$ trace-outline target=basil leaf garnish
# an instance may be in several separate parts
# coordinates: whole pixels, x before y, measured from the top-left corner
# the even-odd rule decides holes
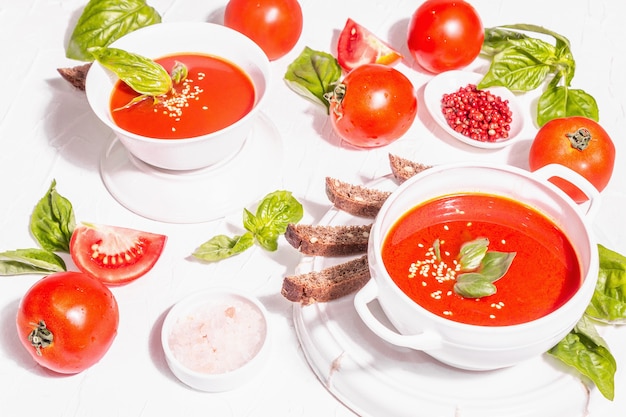
[[[495,294],[497,290],[495,285],[483,275],[479,273],[465,273],[457,276],[454,286],[454,291],[458,294],[466,298],[479,298]]]
[[[462,244],[460,249],[459,260],[461,268],[461,271],[471,271],[477,269],[480,265],[488,249],[489,241],[487,238],[481,238]]]
[[[172,80],[168,72],[159,64],[150,59],[137,54],[114,48],[96,48],[91,50],[96,60],[103,66],[114,72],[117,76],[134,90],[140,94],[154,97],[168,93],[172,87]]]
[[[317,103],[325,106],[329,113],[330,103],[324,96],[328,93],[332,93],[334,86],[341,76],[342,70],[335,57],[330,54],[324,52],[316,51],[306,46],[301,54],[289,65],[285,74],[284,79],[287,85],[295,92]]]
[[[71,36],[66,52],[68,58],[84,61],[91,61],[95,60],[89,49],[96,47],[106,47],[119,38],[139,28],[161,22],[161,17],[155,9],[147,5],[145,0],[90,0],[79,18]]]
[[[582,90],[567,88],[563,86],[557,86],[546,90],[540,97],[538,103],[538,107],[544,109],[541,113],[537,115],[537,123],[541,126],[553,119],[558,118],[572,116],[582,116],[595,120],[599,120],[599,113],[596,100],[590,95]]]
[[[508,252],[488,251],[489,240],[486,238],[479,238],[460,245],[459,262],[461,274],[457,275],[454,287],[455,293],[467,298],[479,298],[495,294],[498,290],[493,283],[503,277],[508,270],[516,254],[515,252]]]
[[[597,332],[591,320],[584,315],[571,332],[555,346],[548,351],[548,353],[587,377],[593,382],[604,397],[610,400],[614,400],[614,377],[617,367],[616,362],[605,341]]]
[[[249,232],[239,236],[229,237],[225,235],[219,235],[212,238],[208,241],[202,244],[192,255],[197,258],[209,262],[213,262],[233,256],[242,252],[253,246],[254,242],[254,236]]]
[[[36,273],[47,274],[66,270],[66,265],[62,258],[55,254],[44,249],[33,248],[35,249],[22,249],[0,252],[0,275],[8,275],[31,274]]]
[[[31,215],[30,224],[30,231],[41,247],[49,251],[55,252],[57,251],[69,253],[69,243],[76,224],[72,204],[65,198],[56,192],[56,181],[53,180],[46,194],[36,205]]]

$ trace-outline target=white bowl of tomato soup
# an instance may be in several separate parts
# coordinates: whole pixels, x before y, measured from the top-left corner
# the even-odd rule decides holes
[[[170,170],[190,170],[208,167],[226,161],[242,148],[268,91],[270,79],[270,65],[266,55],[253,41],[236,31],[218,24],[203,22],[175,22],[156,24],[139,29],[124,36],[110,46],[154,60],[170,74],[177,63],[182,63],[189,70],[182,82],[174,83],[171,92],[156,99],[133,100],[138,94],[118,79],[115,74],[96,62],[90,68],[86,81],[86,93],[89,104],[100,120],[110,127],[129,152],[138,159],[155,167]]]
[[[582,316],[592,297],[598,274],[598,253],[590,222],[599,205],[599,194],[591,184],[565,167],[553,165],[535,173],[509,166],[464,164],[454,164],[430,168],[403,183],[385,202],[375,220],[370,234],[368,257],[372,279],[356,294],[354,303],[359,316],[374,333],[392,344],[420,350],[449,365],[468,370],[489,370],[511,366],[544,353],[559,342],[575,325]],[[558,176],[574,183],[590,197],[589,205],[579,206],[547,180]],[[376,300],[395,329],[389,328],[374,314],[369,304]]]

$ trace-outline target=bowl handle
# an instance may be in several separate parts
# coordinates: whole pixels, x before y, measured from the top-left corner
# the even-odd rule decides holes
[[[369,308],[368,304],[378,297],[378,287],[374,279],[370,279],[366,285],[355,294],[354,303],[357,312],[361,319],[369,329],[382,339],[394,345],[411,348],[417,350],[424,350],[435,349],[441,347],[441,337],[435,333],[425,331],[421,333],[412,335],[406,335],[398,333],[392,330],[378,320]]]
[[[599,209],[600,201],[600,194],[596,187],[580,174],[571,169],[559,164],[549,164],[532,172],[532,174],[546,181],[554,177],[558,177],[567,181],[579,188],[588,198],[588,202],[579,205],[583,210],[583,212],[590,220],[594,218]]]

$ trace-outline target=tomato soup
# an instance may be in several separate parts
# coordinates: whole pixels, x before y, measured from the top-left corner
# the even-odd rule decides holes
[[[459,322],[484,326],[502,326],[524,323],[544,316],[561,306],[575,293],[582,283],[582,270],[574,248],[561,230],[548,218],[534,209],[504,197],[486,194],[458,194],[432,200],[413,208],[394,224],[385,239],[382,249],[382,259],[389,274],[400,289],[419,305],[439,316]],[[489,238],[488,251],[515,252],[515,257],[507,273],[494,283],[497,289],[495,294],[479,298],[464,298],[454,291],[455,278],[459,273],[458,259],[461,245],[478,238]],[[434,249],[435,240],[439,242],[438,249]]]
[[[175,139],[195,137],[215,132],[234,123],[246,115],[255,105],[255,88],[249,76],[235,64],[214,56],[198,54],[180,54],[165,57],[155,60],[170,73],[176,62],[183,63],[189,71],[185,80],[175,84],[172,91],[164,96],[158,97],[157,101],[147,99],[134,104],[128,105],[138,94],[120,80],[115,87],[111,97],[110,106],[113,120],[119,127],[136,134],[152,138]]]

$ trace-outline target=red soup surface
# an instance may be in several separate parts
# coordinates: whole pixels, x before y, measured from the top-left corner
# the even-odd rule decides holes
[[[575,251],[567,237],[551,220],[534,209],[504,197],[485,194],[458,194],[436,199],[417,206],[405,214],[390,230],[383,244],[382,257],[385,266],[397,286],[415,302],[435,314],[454,321],[483,326],[501,326],[519,324],[545,316],[565,303],[580,287],[582,279],[581,268]],[[457,262],[461,244],[479,238],[489,238],[488,251],[517,252],[506,274],[495,282],[497,293],[480,298],[465,298],[455,293],[453,288],[458,271]],[[440,242],[440,257],[436,256],[433,245],[437,238]]]
[[[133,133],[152,138],[172,139],[189,138],[211,133],[231,125],[247,114],[255,104],[255,90],[252,81],[244,71],[234,64],[218,57],[199,54],[178,54],[154,60],[170,73],[177,61],[183,63],[188,69],[188,77],[179,84],[175,84],[173,90],[165,96],[159,97],[156,103],[151,99],[147,99],[131,106],[127,106],[138,94],[121,81],[117,83],[111,96],[110,107],[113,120],[120,127]]]

